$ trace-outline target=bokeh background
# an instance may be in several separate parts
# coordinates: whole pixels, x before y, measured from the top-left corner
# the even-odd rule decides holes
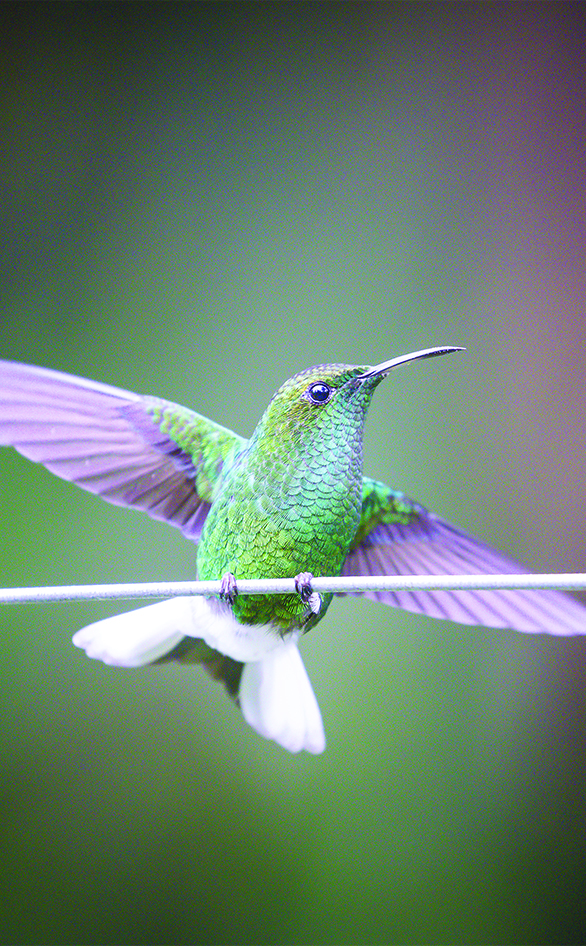
[[[4,4],[0,10],[1,356],[65,370],[187,404],[242,433],[250,433],[278,383],[302,367],[324,361],[370,363],[442,342],[468,348],[459,356],[407,366],[378,389],[367,424],[365,469],[540,571],[585,569],[585,141],[584,32],[581,4],[185,4]],[[585,939],[585,642],[463,627],[405,614],[358,599],[340,599],[301,648],[325,718],[329,746],[323,757],[292,756],[249,730],[219,687],[197,668],[122,671],[94,664],[69,644],[77,628],[133,602],[2,607],[0,941],[22,944],[335,943],[580,943]],[[176,531],[136,513],[107,506],[6,450],[0,458],[1,585],[192,578],[195,549]]]

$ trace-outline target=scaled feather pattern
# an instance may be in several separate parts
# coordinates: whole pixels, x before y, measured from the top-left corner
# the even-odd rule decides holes
[[[384,484],[362,476],[362,442],[364,418],[375,386],[398,364],[455,350],[427,349],[375,366],[319,365],[290,378],[273,397],[250,441],[178,404],[42,368],[0,360],[0,444],[9,445],[62,478],[117,505],[137,508],[178,528],[198,546],[197,572],[199,578],[222,578],[235,588],[240,577],[300,577],[303,572],[319,575],[445,575],[519,573],[527,570]],[[322,752],[326,744],[320,711],[297,646],[299,637],[323,619],[333,595],[233,595],[222,600],[198,597],[174,599],[99,621],[77,632],[73,642],[93,657],[113,665],[133,666],[170,661],[203,664],[213,677],[222,681],[254,730],[292,751]],[[365,595],[385,604],[460,623],[561,635],[586,634],[586,609],[576,599],[557,591],[534,590],[370,591]]]

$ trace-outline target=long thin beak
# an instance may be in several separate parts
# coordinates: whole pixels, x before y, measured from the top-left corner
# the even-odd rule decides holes
[[[370,368],[361,374],[357,376],[357,380],[365,380],[371,378],[377,377],[384,378],[393,368],[410,361],[434,357],[458,351],[463,351],[466,349],[459,347],[447,346],[439,347],[422,350],[400,356]]]

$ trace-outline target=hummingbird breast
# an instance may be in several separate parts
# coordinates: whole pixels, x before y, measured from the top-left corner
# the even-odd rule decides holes
[[[339,573],[357,529],[361,505],[362,468],[361,459],[340,469],[340,463],[319,453],[308,462],[295,462],[279,453],[260,457],[243,451],[225,477],[207,518],[197,553],[198,575],[201,579],[217,579],[228,571],[237,578],[262,578],[293,577],[306,570],[317,576]],[[307,620],[307,606],[296,596],[289,595],[237,596],[234,607],[235,616],[242,623],[273,623],[283,631],[303,626]],[[324,614],[331,597],[327,597],[319,617]]]

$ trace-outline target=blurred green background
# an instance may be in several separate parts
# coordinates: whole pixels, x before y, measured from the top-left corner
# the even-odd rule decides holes
[[[366,470],[538,570],[584,570],[586,272],[584,31],[579,4],[316,4],[57,4],[2,4],[0,356],[44,365],[179,401],[247,435],[280,382],[303,367],[324,361],[375,362],[432,344],[464,345],[466,354],[405,367],[379,388],[366,432]],[[323,757],[291,756],[248,729],[219,686],[198,669],[115,670],[89,661],[69,643],[76,629],[131,602],[2,608],[0,941],[22,944],[580,943],[585,937],[585,642],[455,626],[354,599],[341,599],[301,647],[327,726],[328,748]],[[1,585],[192,578],[195,551],[178,532],[136,513],[107,506],[7,450],[0,456]]]

